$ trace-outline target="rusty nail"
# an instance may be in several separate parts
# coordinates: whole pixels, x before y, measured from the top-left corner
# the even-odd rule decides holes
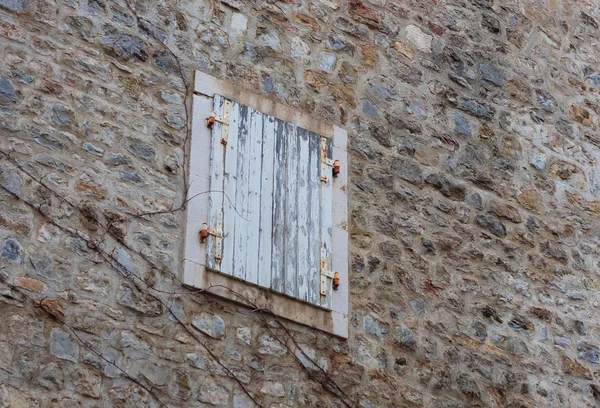
[[[340,172],[340,161],[336,159],[333,164],[332,170],[333,174],[333,177],[338,177],[338,176]]]
[[[212,129],[213,126],[215,122],[215,117],[213,114],[206,119],[206,126],[211,129]]]
[[[334,274],[333,285],[333,289],[336,290],[339,288],[340,284],[340,276],[339,272],[335,272]]]

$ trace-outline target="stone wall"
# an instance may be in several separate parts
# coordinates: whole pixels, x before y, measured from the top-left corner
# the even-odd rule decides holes
[[[293,2],[182,0],[145,1],[75,0],[0,0],[0,351],[0,407],[247,407],[255,400],[264,407],[591,407],[600,405],[598,300],[600,181],[598,37],[600,8],[590,0],[349,0],[300,0]],[[191,294],[178,285],[184,188],[190,84],[195,68],[349,129],[350,138],[351,326],[348,342],[290,323],[202,294]]]

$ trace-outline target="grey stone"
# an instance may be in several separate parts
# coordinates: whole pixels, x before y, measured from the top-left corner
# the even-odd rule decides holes
[[[381,116],[377,107],[372,102],[368,100],[364,100],[362,103],[362,111],[367,115],[373,117],[379,117]]]
[[[366,315],[363,319],[363,328],[366,333],[374,335],[382,339],[387,332],[387,327],[383,324],[375,319],[370,315]]]
[[[209,376],[200,386],[200,391],[197,399],[201,402],[213,405],[219,407],[224,407],[229,406],[230,399],[230,395],[228,391],[222,386]]]
[[[43,387],[50,390],[62,390],[64,383],[64,377],[63,373],[58,364],[52,362],[46,365],[45,365],[40,368],[40,372],[38,380]]]
[[[65,173],[71,171],[72,167],[59,160],[55,157],[51,155],[44,153],[35,155],[35,161],[45,166],[53,168],[58,171]]]
[[[94,38],[96,33],[94,27],[93,21],[89,18],[84,16],[70,16],[65,19],[65,24],[71,28],[78,36],[87,41],[91,42]]]
[[[488,119],[492,119],[495,114],[495,109],[492,107],[483,103],[481,103],[471,99],[462,99],[458,102],[457,106],[459,109],[469,113],[474,116],[483,118]]]
[[[177,62],[172,53],[166,50],[160,50],[153,53],[153,57],[154,63],[163,73],[170,74],[179,74],[179,66]]]
[[[410,350],[416,350],[417,344],[414,338],[412,333],[407,327],[403,326],[395,327],[394,338],[395,343],[401,346]]]
[[[133,162],[131,158],[123,154],[119,153],[111,153],[107,156],[105,156],[104,163],[105,163],[109,166],[113,167],[122,166],[132,166]]]
[[[79,359],[79,346],[76,340],[71,337],[68,333],[58,328],[53,328],[50,337],[50,353],[60,359],[71,361],[77,363]]]
[[[147,380],[155,386],[162,386],[166,385],[169,371],[165,367],[160,365],[153,361],[145,361],[141,367],[140,374],[144,376]]]
[[[89,142],[85,142],[82,144],[82,148],[88,152],[94,155],[101,157],[104,155],[104,149],[98,147]]]
[[[402,159],[396,159],[392,164],[392,170],[393,174],[409,182],[418,186],[423,186],[423,176],[421,167],[414,163],[410,161]]]
[[[281,344],[278,340],[268,335],[265,334],[260,336],[258,340],[259,346],[258,350],[259,354],[270,355],[281,356],[287,352],[285,346]]]
[[[291,58],[298,61],[303,62],[309,62],[310,48],[307,43],[300,38],[296,36],[292,38],[290,44],[290,48]]]
[[[257,45],[268,48],[274,51],[281,51],[281,43],[280,38],[278,32],[273,29],[266,29],[258,35],[257,40]]]
[[[137,157],[143,160],[148,161],[153,161],[156,157],[156,152],[155,148],[150,145],[150,144],[138,139],[130,139],[127,146],[128,150]]]
[[[466,187],[451,180],[439,174],[434,173],[427,176],[425,182],[439,190],[443,195],[455,201],[464,201],[466,196]]]
[[[0,0],[0,9],[3,9],[11,11],[20,14],[24,13],[27,11],[27,7],[28,1],[26,0]]]
[[[52,150],[64,151],[65,147],[64,143],[51,136],[46,133],[39,133],[34,136],[34,141],[42,146]]]
[[[120,286],[117,296],[117,302],[122,305],[148,316],[159,316],[164,312],[163,307],[159,300],[147,293],[142,292],[132,284],[126,281],[123,281]]]
[[[265,76],[263,79],[263,90],[268,93],[273,93],[275,89],[275,83],[273,79],[269,76]]]
[[[38,250],[30,254],[29,260],[34,269],[37,274],[47,278],[53,279],[56,278],[56,274],[53,269],[52,261],[47,253]]]
[[[483,228],[487,229],[493,234],[499,237],[506,237],[506,229],[504,225],[496,218],[491,216],[479,214],[475,218],[476,223]]]
[[[21,100],[21,96],[20,91],[16,88],[11,80],[4,78],[0,77],[0,104],[11,103],[15,103]],[[0,7],[1,5],[1,0],[0,1]]]
[[[274,381],[265,381],[260,389],[261,393],[277,398],[284,397],[285,395],[285,389],[282,383]]]
[[[493,84],[499,87],[503,87],[505,83],[504,79],[498,70],[490,65],[486,64],[480,64],[480,71],[484,80]]]
[[[121,376],[122,372],[117,367],[122,365],[123,357],[122,353],[112,348],[108,348],[103,354],[106,360],[109,360],[105,364],[103,372],[104,372],[104,375],[110,378],[117,378]]]
[[[75,117],[75,112],[70,108],[62,104],[57,104],[52,106],[52,110],[51,119],[54,124],[60,128],[65,128],[72,124]]]
[[[121,179],[128,182],[135,184],[140,185],[144,184],[144,180],[135,172],[123,171],[119,174],[121,174]]]
[[[544,110],[548,112],[554,112],[556,109],[555,102],[556,104],[555,100],[550,93],[544,90],[537,90],[536,92],[538,100],[538,101]]]
[[[337,59],[335,55],[335,54],[327,52],[324,52],[320,53],[320,58],[319,69],[322,71],[329,73],[333,71],[334,70]]]
[[[128,358],[137,360],[142,359],[150,358],[153,354],[150,345],[138,337],[135,333],[126,330],[126,331],[121,332],[121,337],[120,344],[124,354]]]
[[[463,115],[456,113],[454,115],[454,119],[455,131],[460,134],[469,137],[473,136],[472,135],[471,130],[468,122],[464,117]]]
[[[15,262],[19,262],[23,249],[20,243],[14,238],[9,238],[3,243],[2,257],[11,261]]]
[[[600,363],[600,356],[598,347],[589,343],[582,341],[577,341],[577,347],[578,355],[585,360],[591,363],[596,364]]]
[[[221,339],[225,337],[225,324],[223,320],[220,316],[203,312],[199,316],[195,316],[192,321],[192,324],[195,328],[213,338],[217,339]]]
[[[113,253],[113,257],[119,267],[131,274],[135,272],[135,267],[132,259],[128,252],[121,248],[117,248]]]
[[[107,51],[110,54],[123,60],[130,60],[135,58],[141,61],[146,61],[148,57],[148,44],[140,38],[127,33],[109,25],[103,26],[104,34],[100,41]]]
[[[241,344],[247,345],[251,345],[252,333],[251,328],[247,327],[241,327],[236,329],[236,336],[238,340]]]
[[[416,299],[410,301],[410,305],[413,310],[415,314],[419,315],[425,312],[426,310],[426,305],[423,301]]]
[[[22,178],[18,171],[15,169],[3,166],[0,166],[0,185],[13,194],[20,195],[23,182]]]
[[[190,353],[185,356],[185,360],[187,364],[194,368],[205,370],[207,369],[207,359],[203,356],[201,356],[195,353]]]

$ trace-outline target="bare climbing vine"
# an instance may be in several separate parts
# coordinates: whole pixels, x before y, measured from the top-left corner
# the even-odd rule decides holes
[[[105,225],[97,218],[90,219],[81,203],[76,204],[45,183],[43,178],[36,177],[8,152],[0,150],[0,154],[6,158],[23,174],[55,197],[69,206],[101,230],[99,238],[92,238],[78,229],[64,225],[52,217],[42,206],[28,200],[12,190],[0,185],[4,191],[33,210],[62,232],[76,236],[86,244],[88,249],[94,252],[97,257],[93,262],[105,264],[124,278],[132,282],[140,292],[158,302],[170,315],[173,321],[207,352],[210,356],[257,406],[261,406],[257,399],[234,372],[223,363],[207,341],[202,340],[177,314],[171,307],[170,296],[188,296],[195,297],[219,287],[230,291],[257,314],[271,336],[281,344],[294,356],[301,368],[307,370],[309,377],[315,379],[327,390],[337,397],[346,407],[355,407],[356,403],[322,367],[300,347],[292,333],[280,319],[271,310],[259,307],[243,295],[229,288],[218,286],[202,289],[189,288],[180,280],[176,274],[162,267],[142,253],[126,243],[124,237],[118,234],[113,227],[116,222],[125,223],[133,219],[149,222],[153,216],[178,213],[185,210],[188,203],[199,195],[211,192],[207,190],[188,198],[189,184],[186,166],[188,145],[191,139],[190,116],[190,99],[192,91],[180,59],[166,43],[157,35],[158,29],[148,20],[138,15],[134,7],[129,0],[124,0],[128,9],[135,17],[139,28],[150,34],[155,41],[172,56],[177,66],[179,76],[185,88],[185,93],[183,102],[185,113],[185,137],[183,145],[183,175],[184,187],[181,203],[166,210],[131,214],[111,220]],[[37,301],[9,282],[5,276],[0,276],[3,283],[47,315],[66,327],[80,344],[106,363],[112,365],[130,381],[143,389],[162,407],[166,407],[154,389],[145,385],[114,362],[110,360],[83,339],[76,329],[67,322],[62,313],[58,313],[50,307],[47,298]],[[162,290],[149,283],[141,276],[121,264],[115,254],[117,246],[110,249],[106,248],[106,236],[110,236],[122,248],[142,259],[147,265],[170,279],[181,290],[175,291]],[[273,318],[286,334],[284,338],[278,335],[269,324],[269,318]]]

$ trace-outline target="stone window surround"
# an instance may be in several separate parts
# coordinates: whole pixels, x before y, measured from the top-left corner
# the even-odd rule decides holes
[[[347,132],[339,127],[316,120],[296,109],[272,100],[263,95],[252,92],[233,84],[196,71],[193,101],[192,136],[188,154],[189,178],[188,205],[184,216],[186,228],[183,261],[183,283],[189,286],[205,290],[209,293],[249,306],[247,299],[258,307],[270,310],[277,316],[344,338],[348,338],[349,294],[348,251],[347,170],[348,166],[347,151]],[[206,256],[206,246],[199,243],[198,232],[203,228],[202,224],[208,220],[208,200],[210,156],[211,132],[204,124],[212,109],[212,98],[216,93],[235,101],[333,140],[333,157],[341,161],[341,171],[334,184],[333,197],[333,247],[332,262],[333,270],[340,273],[340,287],[333,295],[331,311],[323,309],[232,277],[205,268]]]

